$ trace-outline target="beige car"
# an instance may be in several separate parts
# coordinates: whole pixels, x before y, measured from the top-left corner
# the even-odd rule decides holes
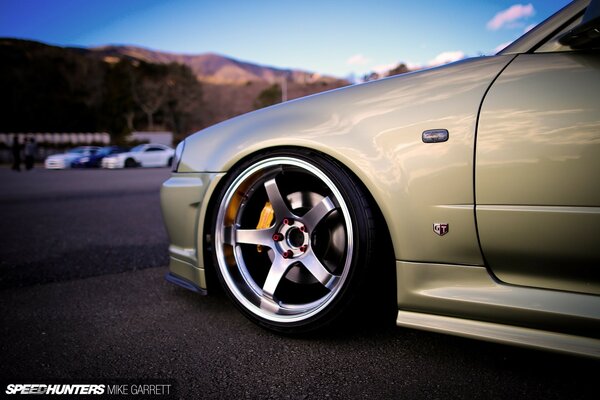
[[[303,98],[241,116],[191,135],[177,147],[173,176],[162,185],[162,208],[171,244],[168,280],[205,295],[207,270],[214,273],[235,305],[251,320],[268,329],[288,333],[311,331],[344,318],[359,324],[358,306],[385,307],[382,299],[393,290],[397,301],[396,325],[600,358],[600,2],[584,0],[570,4],[497,55],[473,59]]]

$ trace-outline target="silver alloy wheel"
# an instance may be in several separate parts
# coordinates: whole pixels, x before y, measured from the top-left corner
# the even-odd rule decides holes
[[[318,314],[328,306],[341,291],[347,279],[353,255],[353,228],[349,210],[338,188],[326,174],[309,162],[293,157],[271,157],[257,162],[243,171],[227,189],[220,203],[217,216],[214,242],[218,267],[225,284],[237,301],[247,310],[258,317],[277,323],[292,323],[306,320]],[[269,206],[274,213],[268,227],[261,227],[259,221],[263,210]]]

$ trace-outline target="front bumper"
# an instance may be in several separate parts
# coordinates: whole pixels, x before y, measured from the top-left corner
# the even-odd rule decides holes
[[[44,164],[46,169],[65,169],[70,167],[70,160],[68,163],[66,160],[62,159],[46,159]]]
[[[105,157],[104,159],[103,157],[101,164],[102,168],[114,169],[117,168],[123,168],[123,163],[121,159],[109,157]]]
[[[163,183],[161,190],[161,204],[162,212],[170,242],[169,250],[170,260],[169,265],[170,275],[175,277],[179,280],[187,281],[201,289],[206,289],[206,282],[203,259],[203,234],[205,216],[211,214],[207,212],[207,205],[216,184],[224,173],[174,173],[168,180]]]
[[[169,282],[189,290],[198,293],[202,295],[206,295],[207,293],[206,289],[201,288],[193,282],[187,280],[176,275],[172,272],[170,272],[165,275],[165,279]]]

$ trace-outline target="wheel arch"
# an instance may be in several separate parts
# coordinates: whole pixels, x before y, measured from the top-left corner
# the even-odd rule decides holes
[[[123,166],[124,168],[131,167],[135,167],[139,165],[137,164],[140,164],[136,158],[132,156],[127,156],[123,161]]]
[[[513,57],[497,56],[464,61],[447,66],[358,85],[288,102],[240,116],[205,129],[187,138],[178,173],[199,172],[225,174],[239,163],[260,152],[281,148],[305,148],[328,156],[351,172],[373,198],[387,225],[397,261],[430,262],[469,265],[483,265],[474,222],[474,147],[478,107],[485,92],[494,78]],[[422,131],[442,128],[449,132],[450,139],[442,143],[423,143]],[[449,225],[449,233],[441,238],[432,228],[437,222]]]
[[[227,172],[211,189],[202,211],[203,224],[198,224],[198,249],[202,254],[202,259],[207,277],[207,286],[218,286],[214,274],[214,267],[212,257],[212,237],[211,232],[212,216],[218,206],[217,202],[219,195],[223,189],[229,173],[254,157],[276,151],[297,151],[309,153],[316,153],[332,162],[345,171],[362,190],[371,206],[380,238],[378,259],[383,263],[390,263],[390,270],[396,257],[391,232],[389,228],[387,219],[377,198],[375,198],[372,191],[360,176],[353,168],[358,168],[354,162],[334,151],[326,152],[303,146],[280,145],[256,150],[243,155],[230,163],[227,168]],[[378,270],[374,268],[373,272]]]

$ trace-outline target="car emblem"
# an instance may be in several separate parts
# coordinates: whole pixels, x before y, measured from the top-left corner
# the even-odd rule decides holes
[[[447,223],[434,223],[433,226],[433,230],[437,235],[442,236],[448,233],[449,229],[449,224]]]

